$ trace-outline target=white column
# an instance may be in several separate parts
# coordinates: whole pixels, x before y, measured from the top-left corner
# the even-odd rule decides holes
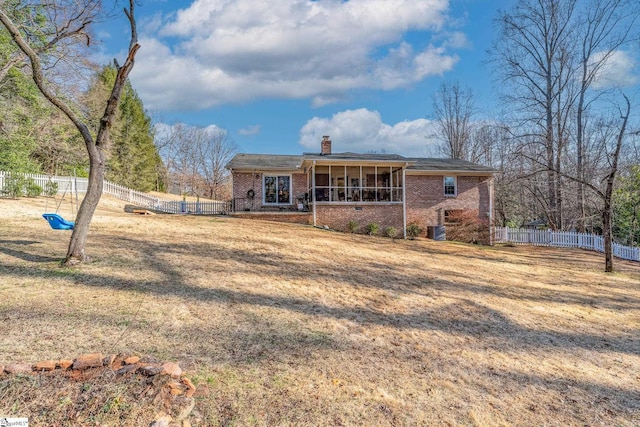
[[[316,221],[317,218],[316,213],[316,185],[315,172],[316,162],[314,159],[311,172],[312,174],[311,181],[312,179],[312,185],[311,192],[312,190],[313,211],[313,227],[317,226]]]
[[[403,236],[405,240],[407,237],[406,233],[407,223],[406,202],[406,189],[407,185],[406,180],[406,170],[407,164],[405,164],[402,171],[403,177],[402,197],[403,201],[402,200],[403,206]]]

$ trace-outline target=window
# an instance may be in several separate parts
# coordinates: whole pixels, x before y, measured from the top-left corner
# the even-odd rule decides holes
[[[269,175],[265,175],[263,188],[264,190],[264,204],[291,204],[291,177],[287,175],[281,176]]]
[[[444,179],[444,195],[447,196],[456,196],[457,194],[456,177],[450,176],[445,176]]]
[[[462,223],[462,221],[464,213],[462,210],[445,210],[444,215],[444,225],[458,225]]]

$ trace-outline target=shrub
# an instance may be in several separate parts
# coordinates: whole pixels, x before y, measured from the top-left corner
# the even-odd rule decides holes
[[[369,235],[377,235],[379,231],[379,225],[376,223],[370,223],[366,225],[365,230]]]
[[[50,181],[49,180],[45,186],[44,192],[46,196],[55,196],[58,192],[59,184],[56,182]]]
[[[359,226],[358,222],[354,221],[349,221],[347,225],[347,229],[349,233],[354,233],[358,230]]]
[[[394,239],[397,235],[397,231],[395,227],[389,226],[391,227],[387,227],[384,232],[387,237]]]
[[[28,182],[27,185],[26,189],[27,197],[37,197],[42,194],[42,189],[39,185],[34,182]]]
[[[415,239],[421,232],[420,228],[417,224],[413,223],[409,224],[408,224],[406,228],[407,238],[411,240]]]
[[[489,244],[490,229],[487,223],[486,223],[479,218],[476,211],[461,211],[454,214],[456,215],[451,215],[450,222],[446,227],[446,234],[447,240],[460,241],[460,242],[480,244]]]
[[[29,197],[36,197],[41,195],[43,190],[41,186],[37,185],[33,179],[31,178],[30,178],[26,180],[25,184],[25,188],[26,196]]]
[[[12,174],[6,178],[4,191],[12,198],[22,197],[24,194],[27,181],[23,175]]]

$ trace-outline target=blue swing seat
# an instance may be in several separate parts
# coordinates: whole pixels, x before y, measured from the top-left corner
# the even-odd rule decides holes
[[[66,220],[59,215],[54,213],[46,213],[42,215],[48,222],[52,229],[63,230],[73,230],[75,223],[70,221]]]

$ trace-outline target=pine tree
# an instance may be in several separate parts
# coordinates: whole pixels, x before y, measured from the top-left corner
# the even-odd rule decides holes
[[[11,69],[0,83],[0,170],[27,173],[40,171],[39,165],[32,159],[32,155],[37,146],[35,131],[38,116],[43,113],[41,98],[35,93],[36,87],[19,70]]]
[[[123,91],[115,120],[111,130],[111,143],[107,165],[106,178],[121,185],[141,191],[164,190],[164,184],[161,179],[162,161],[154,142],[154,134],[151,119],[146,113],[142,102],[128,80]],[[89,92],[86,102],[90,111],[99,111],[108,95],[108,88],[112,86],[115,79],[116,71],[112,66],[107,66],[100,71],[96,77],[95,82]]]

